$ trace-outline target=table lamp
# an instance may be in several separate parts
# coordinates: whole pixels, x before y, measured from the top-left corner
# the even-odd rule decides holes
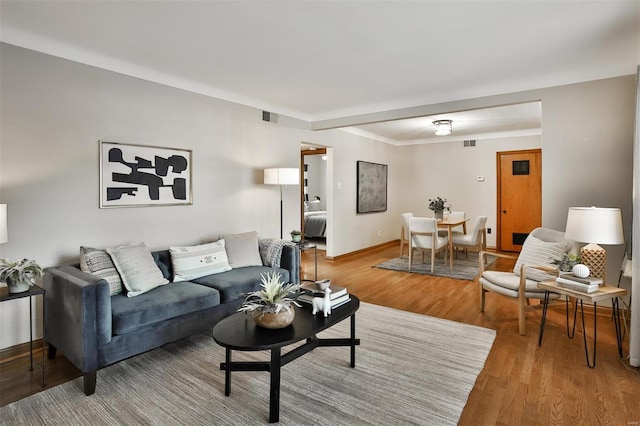
[[[575,207],[570,207],[568,213],[565,237],[567,239],[588,244],[581,249],[581,263],[589,267],[591,277],[602,278],[606,283],[606,251],[597,244],[615,245],[624,244],[621,211],[617,208]]]
[[[0,204],[0,244],[8,242],[7,215],[7,204]]]
[[[300,183],[299,168],[268,168],[264,170],[264,184],[269,185],[279,185],[280,189],[280,238],[283,239],[283,206],[282,185],[297,185]]]

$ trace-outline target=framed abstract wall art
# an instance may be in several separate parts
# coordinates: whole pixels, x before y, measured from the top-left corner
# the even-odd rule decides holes
[[[364,161],[357,161],[357,213],[383,212],[387,210],[387,177],[388,167],[387,165],[372,163]]]
[[[100,208],[187,205],[192,205],[192,151],[190,150],[100,141]]]

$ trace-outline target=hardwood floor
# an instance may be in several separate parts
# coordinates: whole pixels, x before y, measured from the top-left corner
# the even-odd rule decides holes
[[[595,370],[586,366],[581,330],[577,330],[574,339],[566,338],[564,304],[549,309],[542,348],[537,346],[540,311],[527,313],[527,331],[525,336],[519,336],[516,302],[488,292],[485,313],[479,312],[478,282],[410,274],[374,268],[378,263],[398,256],[398,244],[333,261],[324,261],[322,250],[318,252],[318,278],[331,278],[335,283],[345,286],[362,301],[493,329],[497,331],[496,339],[485,365],[477,380],[460,420],[461,425],[563,425],[591,424],[636,425],[640,422],[640,368],[626,368],[617,353],[615,334],[609,310],[598,310],[597,363]],[[0,366],[0,406],[42,390],[39,371],[27,372],[28,359]],[[54,361],[48,363],[47,383],[50,387],[78,377],[80,373],[59,354]],[[303,272],[308,279],[313,277],[313,250],[303,252]],[[513,262],[501,260],[491,266],[500,270],[512,270]],[[586,317],[588,334],[592,336],[592,315]],[[624,355],[628,355],[628,339],[623,342]]]

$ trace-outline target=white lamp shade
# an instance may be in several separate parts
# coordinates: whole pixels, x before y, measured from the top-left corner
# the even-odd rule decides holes
[[[4,243],[8,242],[7,215],[7,204],[0,204],[0,243]]]
[[[611,245],[624,244],[624,238],[622,224],[621,210],[617,208],[577,207],[571,207],[568,212],[567,223],[565,234],[566,239],[573,240],[578,242]]]
[[[298,185],[300,179],[299,172],[299,168],[268,168],[264,170],[264,184],[271,185]]]

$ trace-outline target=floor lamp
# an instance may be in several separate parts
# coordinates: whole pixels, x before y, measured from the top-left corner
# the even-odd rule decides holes
[[[283,204],[282,185],[298,185],[300,181],[299,170],[298,168],[268,168],[264,170],[264,184],[269,185],[278,185],[280,188],[280,238],[283,239]]]

